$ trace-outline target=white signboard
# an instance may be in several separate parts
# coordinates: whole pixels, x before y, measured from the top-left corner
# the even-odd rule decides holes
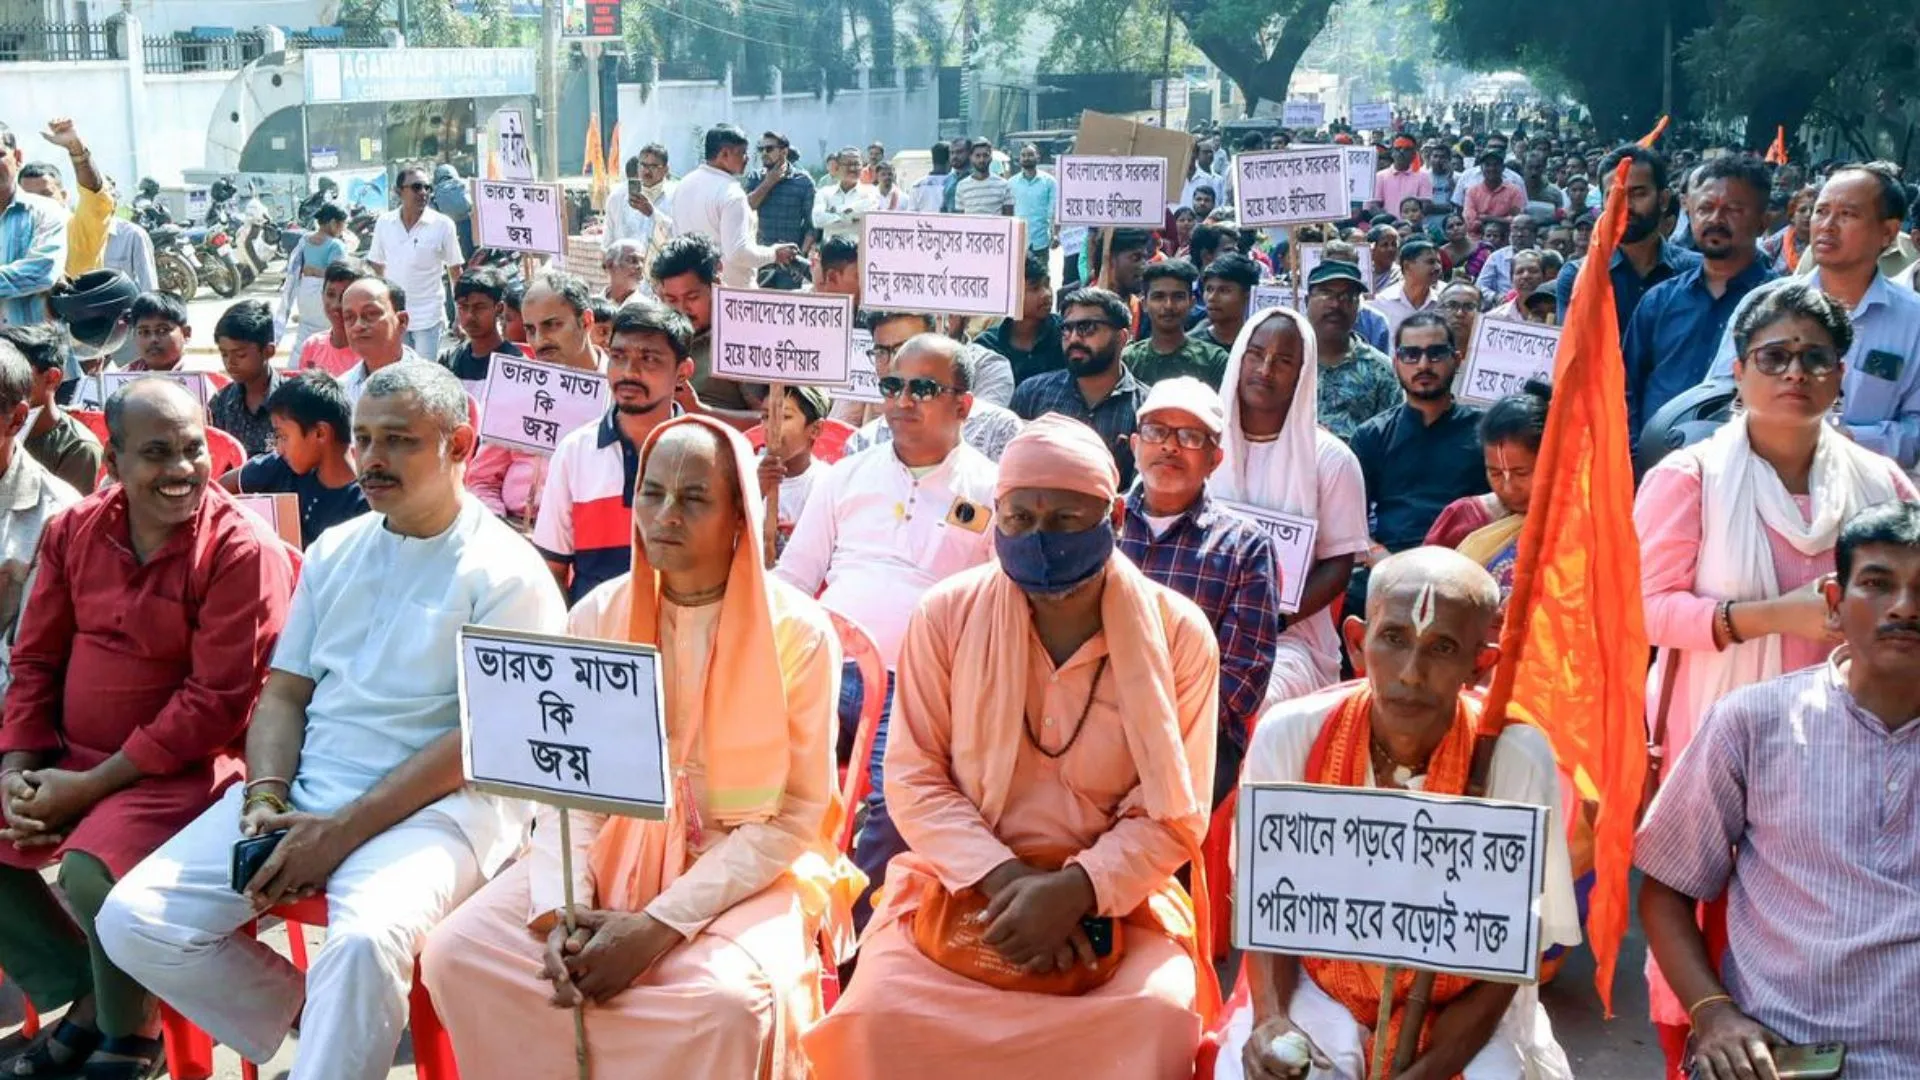
[[[651,646],[530,634],[468,624],[460,632],[459,693],[463,771],[468,782],[483,791],[555,805],[651,819],[664,819],[671,803],[659,655]]]
[[[1242,228],[1290,225],[1332,221],[1346,217],[1350,209],[1345,176],[1344,147],[1337,145],[1314,146],[1244,153],[1233,158],[1234,184],[1238,208],[1237,219]]]
[[[301,515],[298,495],[291,493],[273,493],[269,494],[240,494],[233,496],[241,507],[257,515],[269,524],[281,539],[297,550],[302,548]]]
[[[606,377],[599,372],[540,362],[505,353],[495,353],[491,357],[481,410],[479,435],[482,440],[533,453],[550,454],[563,436],[581,426],[597,422],[606,408]]]
[[[1151,91],[1150,109],[1157,110],[1164,107],[1172,112],[1189,108],[1190,98],[1190,86],[1184,79],[1173,80],[1170,85],[1167,80],[1153,80],[1150,85]],[[1171,97],[1167,96],[1169,85],[1171,86]]]
[[[504,108],[497,111],[499,167],[502,178],[509,181],[530,182],[535,179],[530,145],[525,134],[523,113],[518,109]]]
[[[1537,978],[1540,951],[1538,906],[1544,883],[1549,814],[1543,806],[1378,789],[1286,784],[1242,784],[1237,812],[1235,898],[1236,944],[1243,949],[1389,964],[1501,981],[1532,982]]]
[[[876,404],[883,402],[878,386],[879,377],[873,353],[874,343],[872,335],[868,330],[854,330],[852,350],[849,356],[849,378],[845,385],[833,390],[834,399]]]
[[[1375,274],[1371,256],[1371,244],[1367,243],[1353,244],[1358,270],[1365,281],[1364,292],[1372,293],[1375,285]],[[1314,269],[1324,260],[1324,244],[1316,243],[1300,244],[1300,281],[1305,282]]]
[[[536,253],[559,254],[564,251],[565,235],[562,223],[562,199],[560,185],[504,181],[476,180],[474,197],[475,241],[479,246]]]
[[[1283,114],[1283,126],[1292,129],[1318,129],[1325,123],[1325,104],[1318,101],[1290,100],[1284,103]]]
[[[1317,523],[1313,518],[1257,507],[1249,504],[1219,500],[1219,504],[1252,519],[1268,537],[1272,545],[1280,579],[1280,611],[1290,615],[1298,612],[1306,579],[1314,563],[1314,547],[1317,534]]]
[[[756,383],[834,386],[848,381],[853,317],[851,296],[778,290],[716,289],[712,301],[712,374],[718,377]]]
[[[1063,156],[1057,164],[1058,222],[1065,225],[1161,227],[1164,223],[1167,159],[1159,157]]]
[[[1348,196],[1351,203],[1360,204],[1374,200],[1378,165],[1377,151],[1371,146],[1344,146]]]
[[[1387,102],[1371,102],[1367,103],[1355,103],[1352,107],[1351,126],[1358,130],[1374,130],[1383,131],[1389,128],[1392,122],[1392,113],[1391,104]]]
[[[1024,301],[1024,265],[1027,248],[1024,220],[1010,216],[873,212],[863,218],[860,245],[860,265],[864,304],[875,309],[972,315],[1018,316]]]
[[[137,371],[123,370],[103,371],[99,376],[99,400],[102,404],[123,386],[143,378],[160,378],[176,382],[188,391],[205,408],[216,390],[206,372],[176,370],[165,371]]]
[[[1559,327],[1482,316],[1477,322],[1461,384],[1460,398],[1474,404],[1491,404],[1501,398],[1520,392],[1528,381],[1552,382],[1560,333]]]
[[[1274,307],[1283,307],[1298,310],[1299,301],[1293,286],[1274,282],[1267,282],[1256,286],[1252,289],[1249,311],[1255,313]]]

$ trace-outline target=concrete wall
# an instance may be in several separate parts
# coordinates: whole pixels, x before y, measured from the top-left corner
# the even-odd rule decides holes
[[[35,134],[47,120],[57,116],[71,116],[94,154],[96,164],[129,193],[140,175],[151,175],[165,184],[178,183],[180,170],[202,163],[211,110],[236,72],[213,72],[169,75],[147,74],[135,89],[126,62],[0,63],[0,101],[7,102],[8,120],[18,135],[27,158],[56,164],[72,188],[71,170],[63,154]],[[136,114],[144,118],[137,145],[133,128]],[[137,111],[132,97],[137,93],[141,99]]]
[[[131,13],[140,20],[149,36],[164,36],[202,26],[245,28],[268,24],[300,30],[313,26],[331,25],[337,16],[339,0],[134,0]],[[91,0],[90,9],[95,21],[119,11],[119,1]]]
[[[800,153],[802,164],[811,172],[820,172],[825,154],[848,144],[863,147],[876,138],[886,145],[890,154],[902,148],[924,149],[936,139],[938,126],[936,89],[931,80],[919,89],[848,90],[836,94],[831,103],[812,94],[772,94],[765,98],[733,96],[727,82],[658,81],[644,101],[640,84],[624,84],[619,88],[620,162],[646,144],[658,141],[668,148],[673,175],[684,175],[699,165],[704,131],[723,120],[741,126],[752,140],[765,130],[782,131]]]

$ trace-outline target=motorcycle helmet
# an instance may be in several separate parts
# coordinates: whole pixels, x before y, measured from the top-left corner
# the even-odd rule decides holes
[[[1640,478],[1670,452],[1707,439],[1730,418],[1737,391],[1731,379],[1709,381],[1688,389],[1667,402],[1644,425],[1634,449],[1635,478]]]
[[[237,194],[237,188],[231,178],[223,177],[214,182],[210,188],[210,198],[217,203],[225,202],[234,198]]]
[[[150,177],[142,177],[138,182],[138,194],[149,199],[158,197],[160,190],[160,186],[157,181]]]
[[[127,317],[139,290],[130,278],[119,270],[99,269],[55,284],[48,297],[48,304],[54,318],[65,325],[71,338],[75,356],[80,359],[90,359],[115,352],[122,346],[130,328]]]

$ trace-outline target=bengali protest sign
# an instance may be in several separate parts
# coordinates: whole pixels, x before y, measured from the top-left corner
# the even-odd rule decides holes
[[[845,295],[777,290],[723,288],[715,290],[712,302],[713,320],[711,351],[713,376],[747,382],[769,384],[834,386],[848,382],[853,323],[852,298]]]
[[[852,350],[849,356],[849,374],[846,384],[833,390],[833,397],[838,400],[877,404],[883,401],[878,386],[879,377],[873,353],[874,341],[869,330],[854,330]]]
[[[1292,285],[1275,282],[1263,282],[1252,289],[1249,313],[1254,313],[1275,307],[1281,307],[1298,309],[1299,300]]]
[[[535,178],[530,144],[525,133],[523,113],[519,109],[503,108],[496,113],[498,132],[498,161],[502,178],[511,181],[532,182]]]
[[[596,371],[551,364],[497,352],[491,358],[480,414],[480,439],[529,452],[551,454],[562,436],[585,424],[597,422],[606,408],[606,376]]]
[[[1377,151],[1370,146],[1348,146],[1343,148],[1349,201],[1356,205],[1374,200],[1378,163]]]
[[[1080,155],[1164,158],[1167,162],[1165,201],[1170,205],[1178,203],[1182,195],[1190,159],[1195,150],[1196,139],[1188,133],[1130,120],[1124,117],[1084,109],[1076,133],[1074,152]]]
[[[476,179],[474,196],[475,241],[479,246],[526,252],[561,254],[564,250],[566,237],[562,223],[562,199],[560,185]]]
[[[1218,503],[1253,520],[1270,539],[1280,577],[1280,611],[1290,615],[1298,611],[1307,575],[1313,566],[1317,524],[1314,518],[1218,499]]]
[[[1167,160],[1157,157],[1081,156],[1062,156],[1056,164],[1057,221],[1064,225],[1161,227],[1164,223]]]
[[[1237,220],[1242,227],[1280,226],[1332,221],[1346,217],[1350,210],[1345,175],[1344,147],[1337,145],[1315,146],[1243,153],[1233,159],[1235,193],[1238,206]]]
[[[282,540],[297,550],[302,548],[301,513],[298,495],[291,493],[273,493],[269,494],[240,494],[233,496],[241,507],[255,514],[268,523]]]
[[[1482,316],[1477,322],[1460,386],[1460,399],[1475,404],[1489,404],[1520,391],[1529,380],[1551,383],[1560,335],[1559,327]]]
[[[204,409],[216,391],[207,372],[176,370],[162,371],[142,370],[138,371],[124,370],[102,371],[97,377],[99,384],[99,400],[102,404],[123,386],[143,378],[161,378],[176,382],[193,395]]]
[[[1325,245],[1318,243],[1308,243],[1300,245],[1300,280],[1305,281],[1312,272],[1324,259]],[[1371,245],[1367,243],[1359,243],[1353,245],[1360,275],[1365,281],[1364,291],[1370,293],[1374,290],[1375,274],[1371,256]]]
[[[1239,948],[1401,966],[1500,981],[1531,982],[1537,978],[1540,949],[1538,907],[1544,885],[1549,813],[1543,806],[1373,788],[1346,788],[1297,783],[1246,784],[1240,788],[1236,823],[1235,940]]]
[[[1351,126],[1358,130],[1372,130],[1383,131],[1390,127],[1392,122],[1392,113],[1391,104],[1386,102],[1353,103],[1350,120]]]
[[[1027,248],[1024,220],[1009,216],[872,212],[862,220],[859,259],[864,302],[869,307],[890,310],[971,315],[1018,316],[1024,299],[1024,265]]]
[[[659,654],[650,646],[532,634],[468,624],[460,632],[459,697],[463,771],[468,782],[481,791],[560,806],[652,819],[664,818],[671,802]]]
[[[1325,119],[1325,104],[1319,101],[1299,100],[1289,100],[1284,103],[1282,120],[1283,126],[1292,129],[1317,129],[1324,125]]]

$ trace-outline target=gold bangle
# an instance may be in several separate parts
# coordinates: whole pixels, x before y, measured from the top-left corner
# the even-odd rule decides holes
[[[291,813],[293,808],[287,800],[273,793],[264,791],[255,791],[247,794],[243,804],[243,813],[256,805],[265,805],[276,813],[282,814]]]
[[[1708,1006],[1724,1003],[1733,1005],[1734,999],[1727,993],[1715,993],[1707,996],[1699,1000],[1688,1009],[1688,1013],[1690,1025],[1697,1026],[1697,1015],[1699,1011]]]

